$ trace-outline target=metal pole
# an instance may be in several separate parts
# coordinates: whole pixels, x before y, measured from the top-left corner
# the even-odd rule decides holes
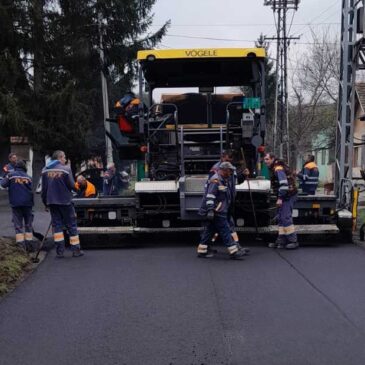
[[[356,5],[354,0],[342,0],[342,7],[341,36],[341,72],[339,94],[338,113],[338,117],[336,135],[336,142],[335,185],[335,192],[340,199],[340,187],[342,179],[346,178],[351,179],[352,175],[353,133],[354,102],[355,94],[354,87],[355,83],[357,60],[354,54],[356,37],[354,28],[356,25]]]
[[[280,97],[280,158],[284,158],[284,156],[285,152],[283,147],[284,137],[285,136],[284,131],[284,116],[285,102],[284,97],[285,93],[284,86],[285,88],[284,81],[284,74],[283,70],[284,64],[284,49],[282,40],[282,36],[281,35],[280,44]]]
[[[277,45],[276,66],[276,81],[275,96],[275,100],[274,131],[273,130],[274,138],[274,143],[273,141],[274,147],[273,145],[275,155],[277,152],[277,141],[278,121],[278,105],[279,97],[278,99],[279,91],[279,67],[280,47],[280,41],[279,43],[280,35],[280,27],[278,23],[277,28],[277,38],[278,40]],[[280,16],[277,18],[280,19]]]
[[[183,124],[180,128],[180,139],[181,157],[181,175],[182,177],[185,176],[185,169],[184,152],[184,129]]]
[[[100,73],[101,77],[102,96],[103,104],[104,127],[106,132],[106,159],[108,164],[113,162],[113,157],[111,140],[109,138],[107,134],[110,134],[110,123],[106,121],[109,116],[109,101],[108,96],[107,81],[103,70],[105,65],[104,63],[105,61],[103,44],[102,25],[102,20],[100,12],[99,15],[99,36],[100,42],[99,46],[100,50],[99,52],[102,68]]]
[[[286,156],[288,164],[290,164],[290,151],[289,134],[289,130],[288,107],[288,101],[287,78],[287,49],[288,45],[287,32],[286,24],[287,6],[287,1],[285,1],[284,4],[285,7],[283,11],[283,36],[284,58],[284,116],[285,116],[283,121],[285,124],[285,134],[286,152]]]
[[[287,75],[287,53],[288,41],[292,39],[299,39],[299,37],[291,37],[287,35],[287,18],[286,16],[289,9],[297,11],[300,0],[265,0],[264,5],[272,7],[274,13],[277,13],[277,33],[276,38],[272,38],[264,37],[268,40],[272,39],[277,41],[276,79],[275,102],[275,115],[273,136],[274,144],[274,153],[279,146],[279,156],[290,160],[290,152],[288,104]],[[280,111],[280,121],[279,118],[279,109]]]

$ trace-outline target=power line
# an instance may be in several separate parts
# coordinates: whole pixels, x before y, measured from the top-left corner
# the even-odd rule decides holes
[[[171,27],[252,27],[267,26],[271,26],[274,24],[270,23],[247,23],[243,24],[239,23],[235,24],[230,23],[224,24],[225,23],[220,24],[214,23],[216,24],[199,24],[189,23],[191,24],[185,23],[187,24],[171,24]],[[322,22],[316,23],[308,22],[306,23],[292,23],[292,26],[301,26],[316,25],[320,26],[329,25],[340,25],[340,22],[328,22],[324,23]],[[155,27],[159,27],[164,26],[159,24],[155,24],[150,26]]]
[[[292,16],[291,21],[289,27],[288,34],[290,34],[290,31],[292,27],[295,14],[295,12],[294,10]]]
[[[325,19],[325,20],[329,18],[338,13],[338,10],[335,10],[335,11],[329,14]],[[307,33],[312,29],[310,28],[306,30],[302,33],[300,34],[303,35]],[[308,24],[308,27],[312,26],[310,25],[312,24]]]
[[[187,38],[190,39],[199,39],[210,40],[219,41],[240,42],[255,42],[258,40],[246,39],[242,39],[222,38],[208,37],[198,36],[194,36],[175,34],[166,34],[165,37]],[[294,42],[294,44],[311,45],[319,45],[322,43],[316,42]],[[335,42],[328,42],[328,44],[338,44]],[[278,42],[275,40],[271,40],[271,42],[276,43]]]
[[[319,18],[330,9],[336,5],[340,4],[338,0],[335,0],[335,2],[324,10],[319,14],[316,17],[312,18],[312,20],[305,25],[308,26],[312,24],[314,20],[315,20]],[[298,30],[297,31],[298,33],[302,30],[306,28],[304,27]]]
[[[184,38],[195,39],[214,40],[222,41],[239,42],[243,42],[241,41],[248,42],[256,42],[256,40],[238,39],[220,38],[209,37],[195,36],[184,35],[172,34],[166,34],[165,37],[171,37]]]

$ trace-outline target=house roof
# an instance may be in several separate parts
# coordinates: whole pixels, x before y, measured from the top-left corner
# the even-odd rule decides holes
[[[355,87],[356,89],[356,94],[357,94],[360,105],[364,113],[365,111],[365,82],[360,82],[362,83],[357,83]]]

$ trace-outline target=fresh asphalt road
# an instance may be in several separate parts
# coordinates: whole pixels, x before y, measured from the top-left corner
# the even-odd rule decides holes
[[[27,278],[18,288],[0,302],[0,364],[75,365],[83,364],[190,365],[213,364],[278,365],[316,364],[365,365],[365,250],[352,245],[306,247],[294,252],[271,250],[259,245],[253,245],[251,256],[242,261],[229,261],[223,248],[215,258],[208,260],[196,258],[193,240],[189,243],[160,242],[155,238],[154,242],[135,243],[121,249],[87,250],[85,257],[56,260],[52,250],[38,269]],[[5,218],[4,209],[0,215],[2,223]]]

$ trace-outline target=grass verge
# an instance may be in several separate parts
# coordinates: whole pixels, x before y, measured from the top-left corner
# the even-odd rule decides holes
[[[0,297],[4,295],[11,290],[19,279],[27,272],[31,270],[31,262],[29,256],[21,249],[15,244],[14,240],[8,238],[4,238],[0,237]]]

